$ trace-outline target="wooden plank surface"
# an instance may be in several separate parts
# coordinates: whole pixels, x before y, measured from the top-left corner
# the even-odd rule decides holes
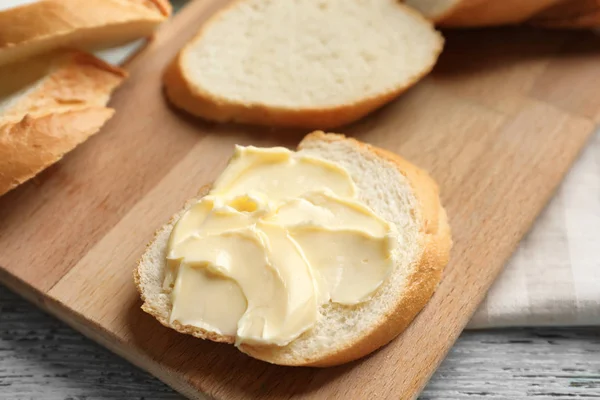
[[[203,185],[212,181],[224,167],[235,143],[261,146],[280,145],[294,146],[303,133],[232,126],[218,126],[189,118],[169,108],[161,94],[160,75],[165,65],[205,19],[221,5],[218,1],[195,1],[162,28],[155,41],[130,65],[131,79],[115,94],[112,104],[118,112],[101,132],[35,180],[0,198],[0,280],[86,334],[149,371],[188,396],[227,399],[255,397],[268,398],[308,397],[347,398],[415,397],[454,342],[501,267],[545,203],[591,133],[600,115],[600,93],[596,90],[600,69],[600,40],[592,34],[511,29],[452,33],[447,35],[447,47],[434,73],[397,101],[342,132],[396,152],[429,170],[440,184],[455,240],[451,263],[434,298],[401,337],[368,358],[331,369],[299,369],[274,367],[247,357],[228,346],[204,342],[167,330],[139,310],[140,303],[132,282],[133,266],[156,229]]]
[[[541,400],[600,399],[600,328],[573,328],[542,328],[471,331],[463,332],[420,396],[419,400],[471,400],[484,398],[488,400],[519,399],[529,396]],[[0,285],[0,400],[36,399],[53,400],[74,399],[119,400],[125,399],[174,400],[183,398],[165,385],[83,337],[62,323],[35,308]]]

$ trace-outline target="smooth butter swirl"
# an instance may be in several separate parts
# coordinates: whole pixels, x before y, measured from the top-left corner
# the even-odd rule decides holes
[[[281,148],[238,147],[234,156],[210,193],[185,212],[172,231],[168,246],[168,269],[164,284],[165,290],[170,291],[172,303],[171,320],[221,334],[236,337],[236,343],[286,345],[314,325],[319,315],[318,307],[328,301],[350,305],[368,300],[386,278],[393,267],[392,254],[395,241],[395,228],[357,200],[356,188],[347,171],[334,163]]]

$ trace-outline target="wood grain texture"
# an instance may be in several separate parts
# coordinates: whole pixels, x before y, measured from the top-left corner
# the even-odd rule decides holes
[[[203,185],[212,181],[224,167],[235,143],[261,146],[280,145],[294,146],[304,132],[266,131],[237,126],[218,126],[191,119],[170,109],[162,97],[160,79],[162,70],[180,46],[194,34],[199,23],[219,7],[218,1],[195,1],[163,27],[152,44],[129,65],[131,78],[116,94],[111,104],[118,112],[104,130],[35,180],[0,198],[0,280],[93,339],[145,369],[190,397],[210,396],[219,399],[313,397],[340,398],[415,398],[450,348],[509,255],[541,209],[592,132],[600,107],[599,94],[584,80],[600,70],[600,39],[592,34],[515,29],[449,33],[448,46],[433,74],[398,100],[358,124],[345,128],[345,133],[393,151],[429,170],[439,183],[454,233],[455,245],[451,262],[436,295],[403,335],[368,358],[331,369],[282,368],[255,361],[227,346],[208,343],[167,330],[139,310],[140,303],[132,281],[132,271],[152,233]],[[581,97],[567,89],[574,85],[582,88]]]
[[[600,398],[600,328],[553,329],[540,328],[464,332],[460,337],[421,395],[420,400],[433,400],[514,399],[529,396],[538,399],[556,400]],[[0,286],[0,399],[87,399],[108,400],[125,399],[173,400],[182,398],[162,383],[105,350]]]

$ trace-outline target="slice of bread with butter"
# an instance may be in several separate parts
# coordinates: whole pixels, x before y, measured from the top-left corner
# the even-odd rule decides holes
[[[306,137],[295,152],[282,148],[238,147],[228,166],[212,187],[190,201],[157,233],[140,260],[134,274],[135,283],[144,302],[142,308],[167,327],[204,339],[235,344],[242,351],[256,358],[276,364],[296,366],[331,366],[357,359],[386,344],[405,329],[433,294],[449,256],[451,237],[446,214],[440,203],[437,185],[426,173],[394,154],[337,134],[314,132]]]
[[[299,2],[260,0],[237,0],[224,8],[203,25],[197,36],[185,46],[167,70],[164,79],[167,96],[176,106],[205,119],[221,122],[237,122],[261,125],[320,129],[336,127],[355,121],[392,100],[431,71],[443,47],[443,37],[419,13],[395,0],[350,1],[344,0],[310,0]]]

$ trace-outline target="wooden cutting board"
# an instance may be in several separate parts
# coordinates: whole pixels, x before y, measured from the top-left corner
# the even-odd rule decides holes
[[[429,170],[440,184],[443,200],[449,214],[455,242],[451,262],[434,297],[403,335],[370,357],[340,367],[321,369],[276,367],[251,359],[228,346],[205,342],[166,329],[139,310],[140,302],[132,281],[132,269],[154,231],[203,185],[212,181],[225,165],[236,143],[262,146],[295,145],[304,133],[209,124],[171,110],[161,94],[160,74],[166,64],[206,18],[221,6],[219,1],[195,1],[162,28],[155,41],[129,65],[131,76],[111,102],[117,113],[101,132],[32,181],[0,198],[0,280],[77,329],[191,397],[226,399],[251,398],[415,398],[461,331],[518,242],[543,207],[591,133],[600,115],[600,39],[592,34],[512,29],[448,32],[446,48],[433,74],[399,99],[363,121],[340,131],[396,152]]]

